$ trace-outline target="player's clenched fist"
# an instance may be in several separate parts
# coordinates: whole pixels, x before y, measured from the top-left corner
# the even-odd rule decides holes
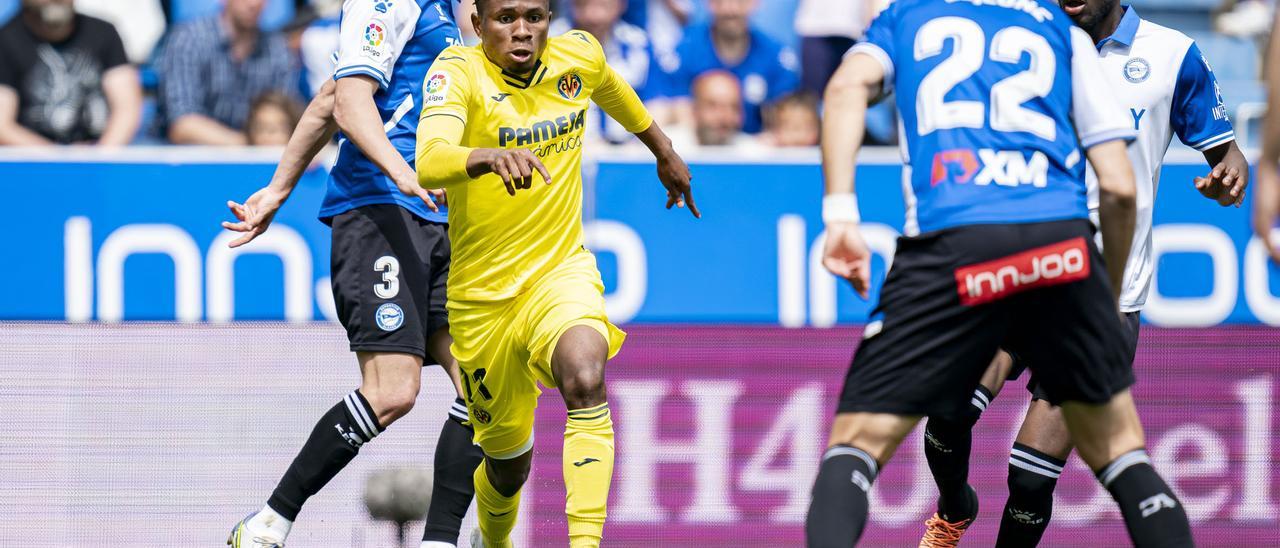
[[[551,184],[552,180],[548,171],[539,158],[531,151],[527,149],[484,149],[484,156],[483,163],[486,171],[498,175],[502,180],[509,194],[514,196],[517,190],[531,188],[535,171],[541,175],[546,184]]]

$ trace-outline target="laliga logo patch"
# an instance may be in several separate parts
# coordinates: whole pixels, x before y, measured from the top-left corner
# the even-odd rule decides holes
[[[386,47],[385,37],[386,27],[385,23],[377,20],[370,20],[364,31],[363,37],[365,42],[361,45],[361,51],[363,55],[372,59],[379,60],[384,55]]]
[[[441,72],[437,72],[429,75],[424,85],[424,106],[443,105],[446,101],[446,93],[449,83],[447,74]]]
[[[372,47],[376,47],[381,46],[385,38],[385,31],[380,22],[374,21],[369,24],[365,30],[364,37],[368,45]]]
[[[404,322],[404,315],[402,310],[396,303],[385,303],[376,310],[375,317],[376,322],[380,329],[387,331],[393,331],[401,327]]]
[[[581,93],[583,84],[581,79],[576,72],[572,72],[566,74],[561,77],[558,83],[557,88],[561,96],[566,99],[572,100],[578,98]]]
[[[1127,80],[1132,83],[1140,83],[1146,81],[1150,75],[1150,65],[1144,58],[1131,58],[1124,66],[1124,75]]]
[[[447,76],[443,73],[435,73],[430,75],[424,87],[425,92],[429,94],[436,94],[444,90],[447,84]]]

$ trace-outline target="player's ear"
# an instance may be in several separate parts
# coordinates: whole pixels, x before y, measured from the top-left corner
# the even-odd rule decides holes
[[[481,31],[481,20],[478,9],[477,11],[471,14],[471,22],[473,26],[473,30],[477,36],[481,38],[483,42],[483,34]]]

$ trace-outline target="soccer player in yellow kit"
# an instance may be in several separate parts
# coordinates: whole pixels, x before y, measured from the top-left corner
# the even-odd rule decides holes
[[[614,456],[613,431],[604,383],[604,363],[619,350],[625,336],[606,316],[601,278],[593,255],[582,247],[582,208],[581,159],[588,101],[593,101],[641,140],[656,156],[659,179],[667,191],[667,207],[687,205],[695,217],[700,216],[692,198],[689,170],[631,88],[606,62],[600,44],[588,33],[576,30],[548,40],[549,0],[479,0],[472,22],[482,42],[478,47],[449,47],[438,56],[424,83],[417,158],[419,181],[426,188],[445,188],[448,193],[453,261],[447,286],[453,353],[460,365],[476,442],[487,456],[474,475],[480,532],[472,540],[488,547],[509,547],[522,487],[530,470],[534,411],[541,386],[558,387],[567,407],[563,462],[570,544],[574,548],[600,545]]]

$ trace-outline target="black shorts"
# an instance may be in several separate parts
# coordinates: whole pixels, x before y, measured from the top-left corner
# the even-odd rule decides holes
[[[1122,333],[1125,341],[1128,361],[1132,364],[1136,356],[1137,347],[1140,330],[1140,311],[1124,313],[1122,324]],[[1026,387],[1031,394],[1033,400],[1044,400],[1049,401],[1048,393],[1036,382],[1035,375],[1030,375]],[[1010,352],[1013,362],[1013,366],[1007,378],[1011,380],[1015,379],[1029,368],[1026,360],[1015,354]]]
[[[450,263],[450,248],[446,225],[425,220],[396,205],[376,204],[356,208],[332,217],[331,283],[338,317],[347,332],[351,350],[361,352],[396,352],[412,354],[428,359],[426,345],[429,335],[448,326],[446,307],[446,284]]]
[[[962,226],[899,240],[892,267],[882,289],[879,302],[849,370],[838,407],[838,412],[872,412],[905,415],[956,416],[964,410],[998,348],[1007,348],[1025,359],[1052,404],[1070,400],[1101,404],[1133,383],[1132,364],[1127,358],[1120,320],[1100,256],[1093,242],[1093,226],[1085,219],[1041,223]]]

